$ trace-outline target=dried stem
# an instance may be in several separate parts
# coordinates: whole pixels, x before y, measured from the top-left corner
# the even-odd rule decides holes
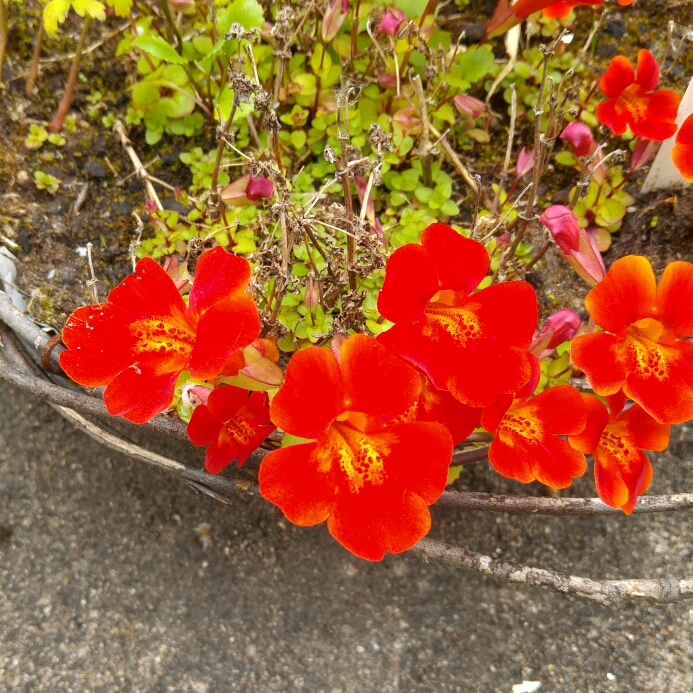
[[[4,58],[8,35],[6,19],[6,12],[4,4],[4,0],[0,0],[0,83],[2,83],[2,69],[4,61]]]
[[[423,184],[427,187],[432,187],[431,152],[430,137],[431,129],[428,117],[427,101],[424,92],[420,76],[410,69],[410,80],[416,94],[419,114],[422,122],[422,131],[418,151],[421,160]]]
[[[25,95],[28,97],[32,97],[33,89],[38,79],[39,64],[45,30],[43,20],[40,21],[32,61],[29,70],[27,80],[25,87]]]
[[[93,264],[92,255],[93,244],[90,242],[87,243],[87,257],[90,274],[90,278],[86,283],[90,296],[91,304],[98,304],[99,302],[97,286],[96,286],[99,281],[96,277]]]
[[[612,605],[636,598],[642,598],[660,602],[675,602],[693,597],[693,579],[647,579],[607,580],[601,581],[559,573],[490,557],[479,553],[428,538],[423,538],[409,552],[426,561],[432,561],[455,567],[476,571],[491,576],[523,584],[550,588],[562,593],[598,602],[604,605]]]
[[[476,195],[479,193],[479,186],[470,174],[451,146],[440,132],[431,124],[429,124],[430,131],[439,141],[441,147],[447,155],[455,168],[459,172],[463,179]]]
[[[72,104],[74,89],[79,71],[82,54],[91,22],[91,17],[86,13],[83,23],[82,29],[69,76],[65,91],[52,122],[47,129],[53,133],[61,131],[66,117]]]
[[[496,192],[490,212],[492,217],[496,215],[501,194],[505,185],[510,165],[514,138],[517,112],[517,97],[515,84],[510,84],[511,94],[511,115],[506,152],[503,168]]]
[[[348,107],[350,88],[344,87],[338,93],[337,119],[338,131],[338,138],[340,142],[340,154],[336,163],[338,169],[336,173],[340,176],[343,188],[346,217],[347,255],[347,268],[349,287],[354,292],[357,288],[357,276],[355,271],[356,257],[356,241],[354,225],[354,216],[353,201],[351,193],[351,169],[349,165],[347,152],[349,136],[348,131]]]

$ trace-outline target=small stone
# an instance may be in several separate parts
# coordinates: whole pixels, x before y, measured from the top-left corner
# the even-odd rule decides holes
[[[85,165],[83,171],[89,175],[93,178],[102,179],[106,177],[108,173],[106,166],[101,162],[94,159],[90,159]]]
[[[132,204],[126,200],[119,203],[115,203],[111,205],[112,210],[113,210],[124,216],[129,216],[132,210]]]
[[[605,44],[597,47],[595,52],[598,57],[609,59],[614,57],[618,52],[618,48],[614,45],[609,44]]]
[[[627,28],[626,23],[623,19],[613,19],[605,25],[604,29],[607,33],[615,38],[620,38],[624,36],[627,32]]]

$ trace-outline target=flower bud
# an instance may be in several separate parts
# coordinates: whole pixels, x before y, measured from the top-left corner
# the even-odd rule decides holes
[[[462,114],[464,114],[471,125],[475,119],[479,117],[485,110],[486,106],[484,102],[480,100],[465,94],[459,94],[453,98],[455,105]]]
[[[378,29],[379,32],[385,33],[392,37],[396,36],[403,23],[406,23],[406,15],[402,10],[392,7],[390,7],[380,22]]]
[[[304,297],[304,303],[309,312],[312,314],[319,304],[319,280],[312,275],[308,275],[306,279],[306,285]]]
[[[323,42],[328,43],[335,37],[345,20],[348,13],[349,5],[348,0],[332,0],[328,7],[323,19],[321,34]]]
[[[575,156],[579,158],[585,157],[590,155],[595,151],[596,147],[590,128],[585,124],[578,122],[574,122],[567,125],[559,136],[563,140],[569,143]]]
[[[545,323],[535,336],[529,350],[540,359],[545,358],[553,353],[556,347],[564,342],[569,341],[574,337],[581,325],[581,321],[578,315],[571,310],[567,309],[562,309],[548,317]]]
[[[579,248],[579,238],[580,228],[578,224],[578,217],[568,208],[562,205],[552,205],[544,211],[539,220],[542,224],[548,228],[554,240],[563,253],[567,254]]]
[[[262,176],[255,178],[251,173],[243,176],[224,188],[221,192],[221,199],[230,204],[236,206],[245,206],[262,198],[272,199],[274,193],[273,184],[271,180]]]
[[[517,177],[520,178],[530,171],[534,165],[534,149],[527,151],[523,146],[518,155],[518,159],[516,169]]]

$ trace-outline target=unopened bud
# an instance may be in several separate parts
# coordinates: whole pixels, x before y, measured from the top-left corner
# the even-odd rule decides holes
[[[531,345],[529,351],[541,359],[551,355],[557,346],[573,338],[581,326],[581,321],[578,315],[570,309],[562,309],[547,318],[546,322],[535,336]]]
[[[595,151],[596,147],[590,128],[585,124],[578,122],[574,122],[567,125],[559,136],[563,140],[569,143],[575,156],[581,158],[591,155]]]
[[[308,275],[306,282],[306,286],[304,298],[304,303],[309,312],[312,314],[319,304],[319,280],[312,275]]]
[[[385,33],[392,37],[395,37],[403,23],[406,22],[406,16],[403,11],[394,7],[390,7],[379,24],[378,31]]]
[[[544,211],[539,220],[542,224],[548,228],[555,242],[564,253],[567,254],[578,249],[579,245],[579,237],[580,229],[577,215],[568,208],[562,205],[552,205]]]

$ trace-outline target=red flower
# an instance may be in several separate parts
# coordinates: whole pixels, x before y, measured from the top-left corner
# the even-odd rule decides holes
[[[499,396],[492,406],[484,409],[481,420],[482,426],[490,432],[496,433],[489,450],[489,459],[494,469],[504,476],[526,483],[536,480],[553,488],[565,488],[569,486],[573,477],[581,476],[586,468],[585,457],[558,436],[579,434],[584,430],[586,423],[586,410],[580,394],[575,388],[567,385],[559,385],[546,390],[533,398],[512,400],[512,396]]]
[[[187,370],[197,379],[208,379],[218,375],[233,352],[250,344],[259,334],[260,322],[255,302],[245,290],[250,278],[250,266],[245,259],[231,254],[218,246],[200,255],[187,307],[172,279],[154,260],[147,258],[139,261],[135,272],[109,293],[107,302],[79,308],[70,316],[63,331],[63,340],[68,349],[60,354],[60,365],[73,380],[87,387],[106,386],[104,400],[110,414],[121,415],[136,423],[144,423],[171,405],[177,379],[182,371]]]
[[[631,62],[624,56],[617,56],[611,60],[609,67],[600,80],[599,85],[607,100],[597,105],[596,114],[600,122],[610,128],[615,135],[622,135],[629,126],[635,135],[652,140],[662,141],[672,136],[676,131],[676,119],[680,98],[676,92],[665,90],[654,91],[659,83],[660,69],[653,55],[647,49],[641,49],[638,54],[637,77]]]
[[[269,399],[265,392],[252,392],[232,386],[225,386],[216,389],[210,394],[207,403],[196,407],[187,428],[188,437],[197,446],[210,445],[206,452],[205,470],[216,475],[237,457],[239,468],[252,453],[276,427],[271,424],[269,413]]]
[[[673,262],[666,267],[658,286],[649,261],[645,257],[627,256],[614,262],[605,278],[590,291],[586,299],[586,307],[593,319],[605,332],[580,335],[571,344],[571,354],[574,364],[586,373],[597,395],[612,395],[623,389],[626,396],[637,402],[658,421],[664,423],[678,423],[693,418],[693,342],[686,340],[693,332],[693,265],[685,262]]]
[[[387,261],[385,281],[378,300],[378,309],[383,316],[396,324],[377,338],[426,374],[437,388],[450,391],[456,398],[473,408],[491,404],[498,393],[515,393],[530,378],[531,366],[527,351],[537,324],[537,304],[534,289],[526,282],[503,283],[472,293],[486,274],[489,264],[488,252],[479,242],[465,238],[444,224],[433,224],[422,233],[421,245],[408,244],[396,250]]]
[[[527,18],[533,13],[546,10],[545,15],[551,17],[565,17],[574,6],[583,5],[602,5],[604,0],[572,0],[557,2],[553,0],[520,0],[511,6],[509,0],[499,0],[495,11],[486,28],[486,32],[482,41],[501,35]],[[618,0],[619,4],[623,6],[629,5],[635,0]]]
[[[583,394],[587,410],[587,426],[581,434],[568,438],[571,446],[586,454],[593,454],[595,461],[594,471],[596,488],[600,499],[609,506],[623,509],[623,513],[630,514],[637,503],[637,498],[647,490],[653,475],[652,466],[643,449],[658,451],[665,450],[669,441],[669,425],[656,422],[637,404],[622,412],[626,400],[623,392],[608,398],[610,411],[594,396]]]
[[[409,420],[421,393],[422,384],[419,374],[371,337],[357,333],[341,344],[339,361],[330,349],[310,347],[295,353],[287,368],[284,384],[271,403],[271,419],[285,432],[314,441],[282,448],[272,452],[263,460],[259,476],[262,496],[279,506],[290,521],[302,526],[311,526],[327,520],[328,529],[334,538],[356,555],[369,560],[381,560],[386,552],[397,553],[407,550],[429,531],[431,521],[428,506],[435,502],[445,488],[452,449],[450,434],[441,424]]]
[[[684,122],[678,132],[675,143],[671,154],[673,162],[679,171],[682,177],[689,182],[693,182],[693,113]]]

